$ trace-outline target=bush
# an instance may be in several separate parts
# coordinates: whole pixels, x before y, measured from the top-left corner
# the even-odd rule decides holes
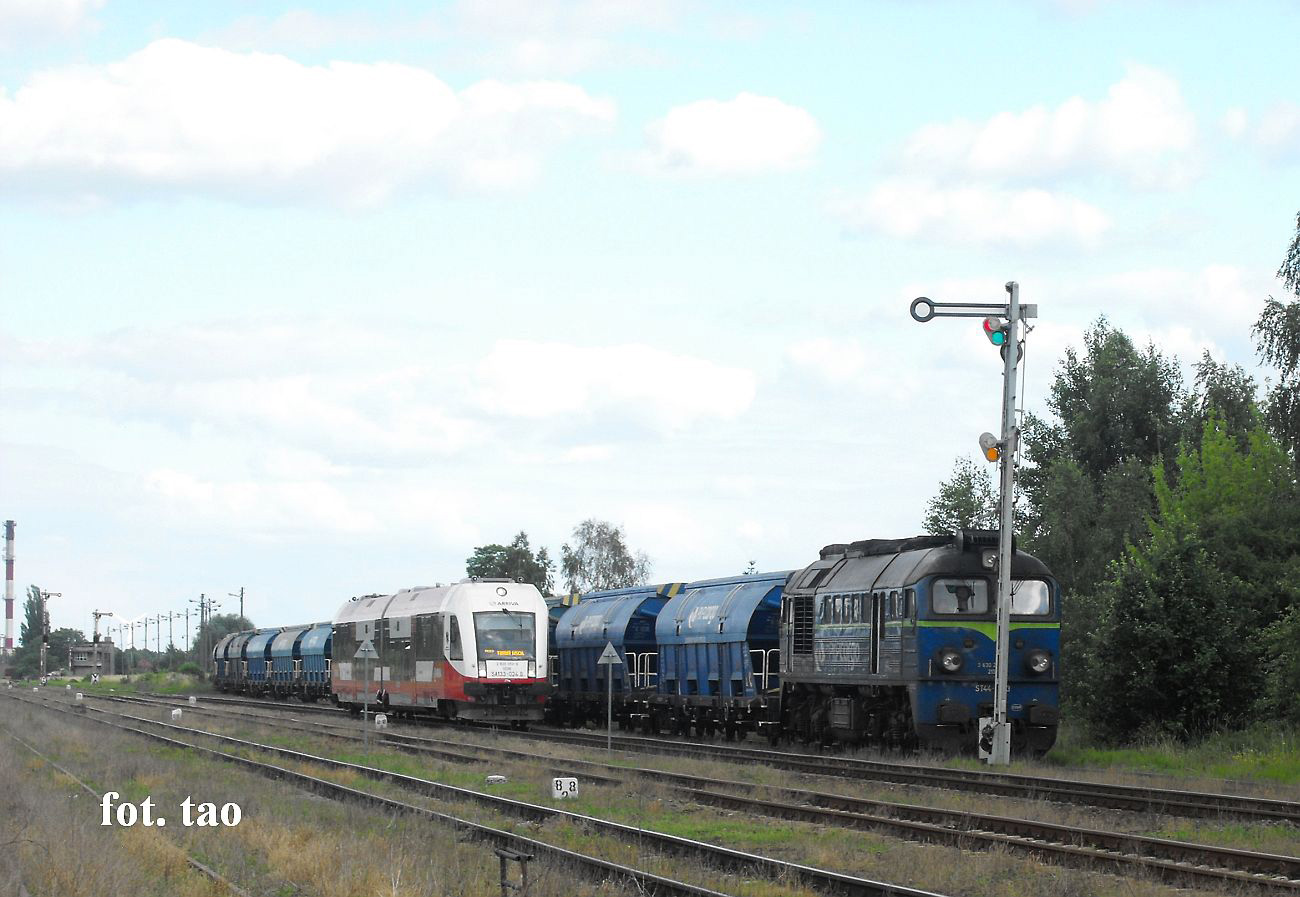
[[[202,678],[203,673],[198,664],[192,661],[187,661],[178,668],[178,673],[193,675]]]

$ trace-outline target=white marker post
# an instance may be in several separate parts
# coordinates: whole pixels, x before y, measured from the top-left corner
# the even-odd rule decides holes
[[[370,663],[372,659],[378,658],[378,654],[370,639],[365,639],[354,655],[354,659],[364,659],[365,665],[363,692],[363,747],[368,753],[368,734],[369,730],[368,723],[368,698]]]
[[[607,708],[607,752],[612,752],[612,698],[613,686],[612,681],[613,665],[621,665],[623,662],[612,644],[612,641],[608,641],[606,647],[597,661],[597,665],[604,665],[608,667],[606,671],[608,689]]]

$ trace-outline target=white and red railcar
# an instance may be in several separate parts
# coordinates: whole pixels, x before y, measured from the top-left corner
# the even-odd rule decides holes
[[[434,714],[444,717],[520,724],[541,720],[549,688],[546,649],[548,610],[536,586],[504,580],[481,579],[355,599],[342,606],[333,619],[332,688],[338,704],[358,709],[364,701],[398,712]],[[378,656],[368,661],[356,654],[368,640]]]

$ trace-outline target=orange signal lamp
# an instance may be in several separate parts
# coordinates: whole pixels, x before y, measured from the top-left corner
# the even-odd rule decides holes
[[[1001,446],[996,438],[991,433],[985,432],[979,438],[979,444],[983,455],[988,461],[993,462],[1000,460],[1001,454]]]

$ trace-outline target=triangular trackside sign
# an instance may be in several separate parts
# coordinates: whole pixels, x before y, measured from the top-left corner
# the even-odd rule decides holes
[[[622,664],[623,662],[611,642],[608,642],[597,662],[598,665],[605,665]]]
[[[354,659],[377,659],[379,655],[375,649],[372,640],[366,638],[362,643],[354,655]]]

